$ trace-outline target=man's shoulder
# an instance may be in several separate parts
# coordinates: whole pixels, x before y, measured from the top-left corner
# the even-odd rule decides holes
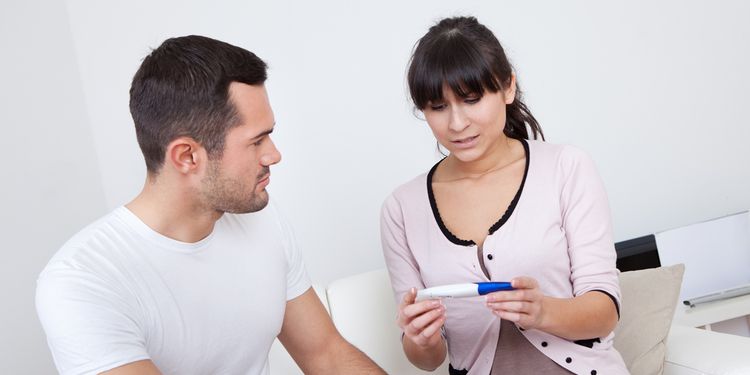
[[[40,275],[41,278],[52,269],[68,268],[73,269],[77,268],[81,269],[85,268],[96,269],[96,264],[101,262],[108,257],[112,250],[125,240],[122,234],[127,231],[126,224],[121,217],[123,207],[119,207],[91,223],[79,231],[66,241],[52,257]]]
[[[127,287],[122,281],[129,268],[129,247],[133,246],[133,237],[127,235],[128,231],[127,226],[118,213],[119,208],[93,222],[71,237],[55,254],[46,265],[37,278],[35,298],[38,313],[48,329],[61,329],[57,324],[55,311],[72,306],[99,306],[118,303],[118,299],[125,298]]]

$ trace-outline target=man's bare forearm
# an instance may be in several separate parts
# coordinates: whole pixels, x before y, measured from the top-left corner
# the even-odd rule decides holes
[[[326,351],[326,355],[316,361],[312,374],[338,374],[342,375],[355,374],[387,374],[380,367],[361,351],[342,338],[330,343],[330,348]]]

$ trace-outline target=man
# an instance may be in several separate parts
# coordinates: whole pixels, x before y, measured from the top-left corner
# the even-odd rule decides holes
[[[277,336],[306,374],[383,374],[382,370],[339,335],[312,288],[290,230],[269,200],[266,188],[270,180],[270,167],[282,158],[270,137],[275,124],[265,87],[266,64],[249,51],[207,37],[189,36],[169,39],[145,58],[133,80],[130,93],[130,107],[148,173],[144,189],[134,200],[85,228],[62,247],[38,278],[37,309],[58,370],[64,374],[269,374],[268,351]]]

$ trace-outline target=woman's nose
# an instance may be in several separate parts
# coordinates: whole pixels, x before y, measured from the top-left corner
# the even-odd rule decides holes
[[[451,106],[451,114],[450,118],[449,129],[457,133],[463,131],[470,123],[462,107],[460,106]]]

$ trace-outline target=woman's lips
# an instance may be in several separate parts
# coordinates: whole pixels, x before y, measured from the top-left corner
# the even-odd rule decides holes
[[[460,139],[451,141],[455,148],[464,149],[473,147],[477,144],[479,135],[475,135],[477,136],[473,136]]]

